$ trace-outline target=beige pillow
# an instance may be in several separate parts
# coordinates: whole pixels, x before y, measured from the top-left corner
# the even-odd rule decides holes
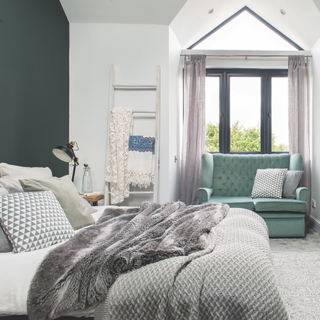
[[[1,178],[9,179],[19,181],[17,180],[24,179],[47,179],[52,177],[52,173],[50,168],[46,167],[27,167],[12,165],[5,163],[0,163],[0,174]]]
[[[76,230],[95,223],[94,219],[90,214],[87,208],[83,205],[81,197],[80,197],[76,188],[70,179],[68,175],[61,178],[53,177],[49,179],[43,180],[27,179],[19,180],[22,187],[25,192],[43,191],[52,190],[52,191],[62,207],[64,211],[74,230]]]

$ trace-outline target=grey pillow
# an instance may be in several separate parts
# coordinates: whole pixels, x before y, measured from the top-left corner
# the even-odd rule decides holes
[[[0,224],[0,253],[9,252],[13,251],[12,250],[12,246],[6,235],[2,229],[1,226],[1,222]],[[0,186],[0,196],[9,194],[8,193],[8,192],[5,188],[1,188]]]
[[[251,196],[252,198],[256,198],[260,197],[265,198],[282,198],[282,192],[284,180],[288,169],[258,169],[255,178]]]
[[[9,252],[13,251],[12,250],[12,246],[6,235],[2,229],[1,224],[0,222],[0,253]]]
[[[22,188],[18,188],[9,186],[3,188],[6,189],[9,194],[14,193],[19,193],[24,192]]]
[[[304,171],[292,170],[288,170],[290,171],[287,171],[284,183],[283,190],[283,197],[286,198],[290,198],[294,199],[296,198],[296,194],[295,192],[300,182]]]
[[[53,177],[49,179],[43,180],[39,180],[29,179],[19,180],[25,192],[43,191],[52,190],[52,191],[58,200],[71,224],[75,231],[76,230],[95,223],[93,218],[87,208],[84,206],[76,188],[70,179],[68,175],[61,178]]]

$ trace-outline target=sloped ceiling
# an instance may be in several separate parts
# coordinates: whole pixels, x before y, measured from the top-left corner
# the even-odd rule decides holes
[[[169,25],[187,0],[60,0],[60,1],[70,23],[107,23],[130,24],[146,24]]]
[[[248,7],[296,43],[306,50],[310,50],[313,45],[320,37],[320,12],[315,4],[312,0],[226,0],[222,1],[218,0],[188,0],[186,4],[172,22],[171,27],[179,40],[183,48],[187,48],[199,39],[243,7]],[[210,9],[214,9],[213,14],[208,14]],[[281,9],[285,11],[285,15],[280,14]]]
[[[184,49],[188,47],[243,7],[247,6],[299,45],[306,50],[310,50],[313,45],[320,37],[320,0],[205,0],[60,0],[61,3],[70,23],[109,23],[132,24],[147,24],[170,25]],[[281,9],[285,11],[285,16],[280,13]],[[213,8],[213,14],[207,13]]]

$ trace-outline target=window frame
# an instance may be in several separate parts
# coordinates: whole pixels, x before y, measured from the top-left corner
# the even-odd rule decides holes
[[[220,106],[219,111],[220,116],[219,121],[219,153],[242,154],[266,154],[289,153],[287,152],[272,152],[272,125],[271,127],[272,109],[272,94],[271,90],[272,80],[273,77],[288,77],[288,69],[267,69],[257,68],[253,69],[235,68],[230,69],[220,68],[206,68],[206,77],[219,77],[220,90],[219,91],[219,102]],[[234,76],[243,77],[261,77],[261,109],[260,130],[261,137],[260,152],[230,152],[230,78]]]

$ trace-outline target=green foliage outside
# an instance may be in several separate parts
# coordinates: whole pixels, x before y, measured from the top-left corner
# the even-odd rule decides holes
[[[260,130],[259,126],[255,127],[246,128],[238,122],[233,123],[230,130],[230,151],[235,152],[260,152]],[[206,151],[211,152],[219,152],[219,124],[217,123],[213,124],[210,122],[206,124]],[[288,151],[288,147],[283,144],[275,145],[275,139],[276,137],[274,133],[272,133],[272,152],[281,152]]]

